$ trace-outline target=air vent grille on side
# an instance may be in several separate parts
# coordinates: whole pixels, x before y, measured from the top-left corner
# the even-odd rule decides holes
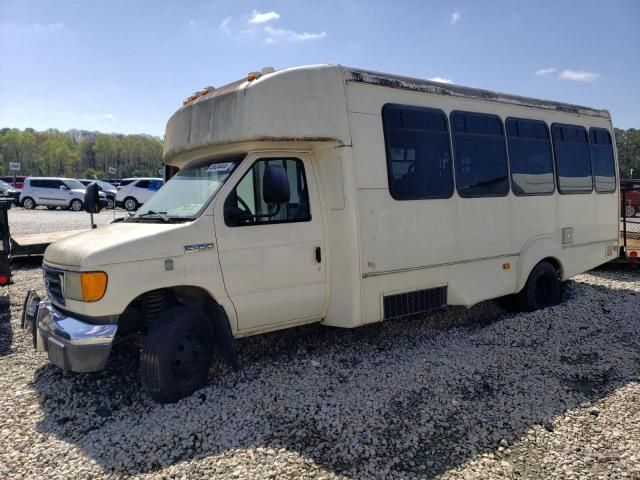
[[[384,312],[384,319],[392,319],[447,307],[447,286],[434,288],[392,295],[384,296],[383,300]]]

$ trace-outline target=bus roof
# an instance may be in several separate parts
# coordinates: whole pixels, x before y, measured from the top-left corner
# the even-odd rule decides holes
[[[582,106],[507,94],[485,90],[329,64],[288,68],[259,76],[251,80],[246,77],[218,88],[209,87],[187,99],[168,121],[165,136],[163,157],[166,164],[181,162],[213,146],[228,145],[251,141],[278,140],[293,140],[324,143],[330,141],[344,145],[351,142],[345,99],[345,85],[359,84],[385,87],[441,96],[455,97],[570,114],[610,119],[609,112]]]

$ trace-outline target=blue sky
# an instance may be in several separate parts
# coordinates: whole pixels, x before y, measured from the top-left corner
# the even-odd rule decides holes
[[[220,86],[268,65],[278,68],[313,63],[336,63],[423,78],[441,78],[459,84],[610,109],[616,127],[640,129],[640,1],[469,1],[301,1],[295,0],[253,1],[166,1],[0,0],[0,127],[79,128],[109,132],[163,134],[166,122],[187,95],[207,85]]]

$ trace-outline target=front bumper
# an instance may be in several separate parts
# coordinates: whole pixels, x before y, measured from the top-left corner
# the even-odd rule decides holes
[[[110,354],[117,330],[117,325],[96,325],[87,323],[66,314],[56,309],[48,298],[41,300],[30,292],[26,298],[23,316],[23,327],[32,330],[34,334],[34,345],[38,351],[46,351],[51,362],[66,371],[83,372],[93,372],[103,370]]]

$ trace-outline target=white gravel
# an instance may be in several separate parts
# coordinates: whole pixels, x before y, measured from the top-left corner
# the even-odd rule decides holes
[[[507,314],[490,301],[466,311],[456,308],[423,317],[346,330],[310,326],[239,340],[239,368],[235,371],[222,367],[212,369],[209,386],[174,405],[159,406],[139,390],[136,352],[123,347],[116,349],[105,373],[64,375],[31,347],[31,338],[18,328],[21,305],[26,288],[40,287],[40,273],[37,265],[24,265],[15,270],[15,282],[10,291],[10,306],[0,321],[0,478],[94,478],[98,477],[173,478],[284,478],[605,479],[640,478],[640,270],[610,267],[578,276],[569,284],[565,303],[545,311],[523,314]]]
[[[8,216],[11,235],[21,235],[35,233],[42,233],[55,232],[65,230],[71,230],[90,229],[90,215],[83,211],[77,212],[59,209],[53,210],[48,210],[43,207],[38,207],[33,210],[27,210],[20,207],[13,207],[8,212]],[[114,219],[114,209],[104,209],[98,214],[94,214],[94,220],[97,225],[107,224]],[[125,210],[121,209],[115,209],[115,217],[123,217],[127,214]]]

